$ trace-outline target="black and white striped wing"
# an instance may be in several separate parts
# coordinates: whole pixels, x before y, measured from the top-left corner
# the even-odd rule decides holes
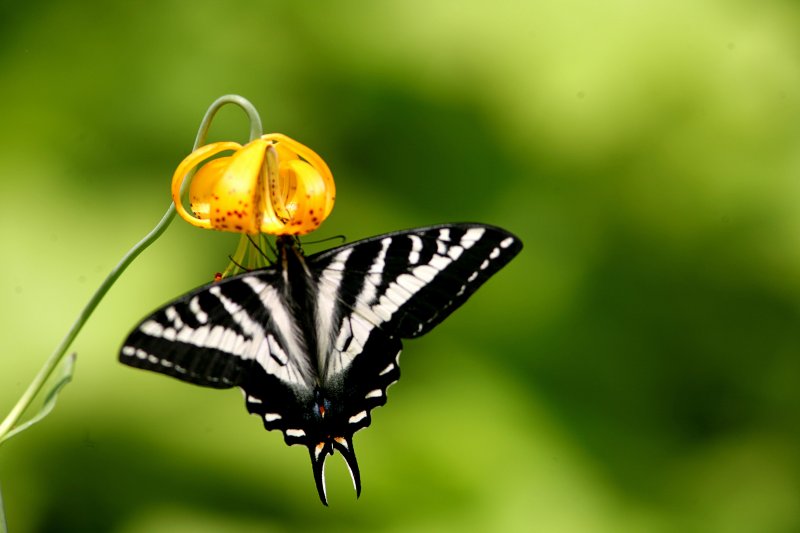
[[[475,224],[449,224],[385,234],[314,255],[307,259],[309,268],[317,274],[319,315],[320,360],[325,362],[323,376],[332,377],[343,371],[360,355],[372,335],[378,333],[393,338],[414,338],[427,333],[460,306],[490,277],[509,262],[522,248],[521,241],[507,231],[491,226]]]
[[[505,265],[520,251],[522,244],[515,236],[499,228],[475,224],[451,224],[397,232],[374,237],[311,256],[306,261],[317,280],[317,331],[321,379],[330,388],[340,389],[348,398],[348,419],[350,434],[370,424],[370,409],[386,403],[386,389],[400,377],[398,358],[402,345],[399,339],[417,337],[429,331],[461,305],[492,275]]]
[[[370,410],[387,402],[387,388],[399,379],[400,373],[398,358],[402,347],[401,339],[420,336],[429,331],[461,305],[491,276],[511,260],[522,248],[521,242],[514,236],[500,228],[475,224],[452,224],[397,232],[374,237],[311,256],[306,261],[315,286],[316,332],[320,378],[326,397],[336,399],[327,406],[326,431],[334,438],[331,443],[310,448],[316,483],[322,501],[326,502],[323,470],[325,458],[334,448],[342,453],[350,469],[356,491],[360,494],[360,478],[353,448],[353,434],[371,423]]]
[[[217,388],[243,387],[248,410],[261,414],[268,429],[281,429],[287,442],[300,432],[304,406],[312,400],[316,371],[314,364],[307,354],[306,343],[278,289],[277,272],[273,269],[264,269],[204,286],[168,304],[147,318],[130,333],[120,352],[120,361],[128,365],[165,374],[199,385]]]

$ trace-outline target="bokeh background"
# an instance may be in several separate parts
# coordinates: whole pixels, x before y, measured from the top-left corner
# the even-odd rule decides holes
[[[74,345],[79,357],[75,376],[47,421],[5,444],[0,452],[0,480],[10,532],[313,531],[800,532],[800,3],[784,0],[656,0],[296,2],[167,0],[159,2],[4,2],[0,8],[0,254],[0,408],[7,413],[113,264],[157,222],[168,204],[168,182],[175,166],[188,153],[205,107],[223,93],[242,93],[260,109],[266,130],[284,132],[319,151],[335,172],[337,206],[317,236],[344,234],[351,240],[397,229],[448,221],[482,221],[508,227],[525,241],[523,253],[435,332],[404,347],[403,377],[356,441],[365,490],[357,502],[340,456],[328,460],[329,509],[318,503],[306,449],[286,446],[245,411],[240,392],[209,390],[122,366],[115,360],[120,343],[137,320],[167,300],[210,279],[235,247],[237,237],[195,229],[179,221],[138,259],[107,296]],[[210,140],[247,140],[245,115],[232,107],[221,111]]]

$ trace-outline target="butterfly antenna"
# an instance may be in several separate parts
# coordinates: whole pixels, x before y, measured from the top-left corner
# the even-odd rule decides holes
[[[339,234],[329,237],[313,241],[306,241],[305,244],[309,244],[311,245],[323,243],[329,241],[336,240],[340,240],[342,244],[347,240],[345,234]]]
[[[338,240],[340,241],[340,244],[344,244],[347,240],[345,234],[336,235],[322,239],[310,241],[305,241],[301,244],[306,245],[314,245],[324,243],[329,241]],[[299,243],[299,237],[298,240]]]

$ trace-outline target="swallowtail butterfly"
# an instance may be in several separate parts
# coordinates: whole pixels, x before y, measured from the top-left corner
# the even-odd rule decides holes
[[[259,415],[267,430],[280,429],[288,445],[301,444],[308,448],[319,498],[327,506],[324,467],[327,456],[339,450],[348,465],[357,495],[361,491],[360,475],[353,446],[353,433],[371,424],[371,410],[386,403],[387,388],[400,378],[398,361],[403,339],[424,335],[466,301],[473,292],[519,252],[523,245],[515,236],[497,227],[475,224],[447,224],[380,235],[305,257],[293,237],[277,238],[277,261],[273,266],[230,277],[189,292],[148,316],[131,332],[121,349],[120,361],[131,366],[159,372],[198,385],[215,388],[241,387],[248,412]]]

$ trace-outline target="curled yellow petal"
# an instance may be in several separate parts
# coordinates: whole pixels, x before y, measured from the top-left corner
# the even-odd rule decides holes
[[[308,187],[310,194],[315,195],[315,200],[324,207],[320,217],[320,222],[326,218],[332,210],[335,199],[335,184],[330,169],[321,157],[315,152],[306,146],[283,134],[273,133],[262,136],[262,139],[275,141],[280,149],[284,149],[298,156],[293,158],[285,157],[281,160],[290,165],[295,165],[290,162],[301,158],[306,161],[311,168],[315,170],[322,182]],[[303,173],[304,177],[310,174]]]
[[[177,167],[172,179],[171,189],[173,202],[179,215],[185,220],[196,226],[210,229],[212,227],[208,219],[198,218],[188,213],[183,205],[180,194],[182,185],[186,177],[197,165],[219,153],[230,150],[237,150],[241,148],[240,144],[233,142],[221,142],[219,143],[213,143],[199,148],[186,157]],[[190,190],[190,196],[193,191],[202,199],[209,200],[209,196],[206,192],[210,187],[211,175],[201,180],[200,189],[195,191]]]
[[[291,195],[287,196],[286,201],[287,211],[292,214],[288,222],[292,228],[302,233],[307,233],[316,229],[327,214],[327,200],[325,180],[316,169],[304,161],[296,159],[286,163],[286,168],[281,171],[286,176],[284,180],[297,184]]]

